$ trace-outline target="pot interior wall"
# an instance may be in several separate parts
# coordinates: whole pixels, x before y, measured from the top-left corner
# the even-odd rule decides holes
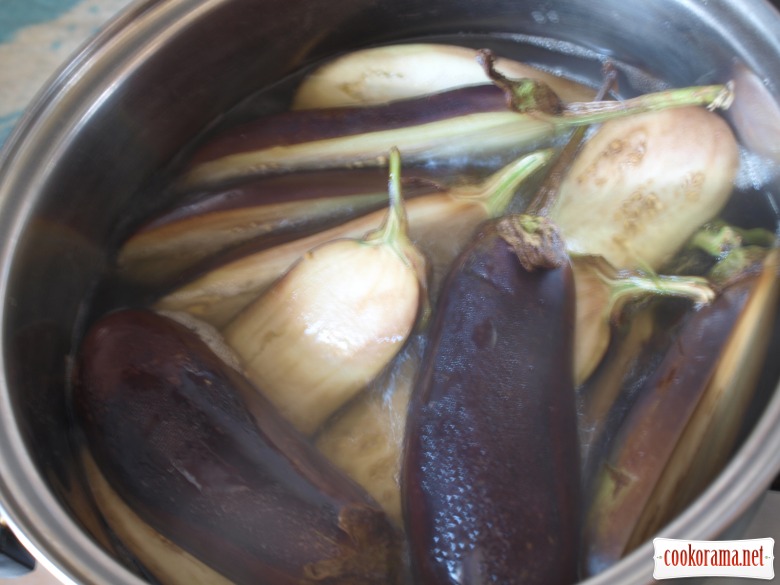
[[[159,188],[175,155],[231,106],[291,72],[334,53],[369,44],[430,35],[463,35],[500,32],[555,40],[540,46],[570,52],[574,43],[582,56],[591,50],[676,86],[725,81],[734,62],[743,62],[774,87],[780,84],[779,63],[763,59],[780,51],[765,36],[746,33],[774,14],[756,1],[754,17],[727,3],[707,14],[704,3],[679,1],[642,2],[573,0],[526,2],[515,0],[292,0],[197,2],[184,0],[143,4],[135,13],[136,24],[103,36],[63,75],[27,124],[27,134],[19,139],[27,150],[14,186],[17,224],[23,227],[10,265],[3,341],[16,420],[41,477],[70,512],[109,548],[111,542],[102,538],[75,471],[73,440],[68,404],[68,381],[72,374],[72,352],[93,311],[91,302],[110,269],[112,251],[135,221],[167,202]],[[778,368],[765,374],[766,398],[778,379]],[[645,77],[627,77],[640,92]],[[597,72],[598,60],[585,61]]]

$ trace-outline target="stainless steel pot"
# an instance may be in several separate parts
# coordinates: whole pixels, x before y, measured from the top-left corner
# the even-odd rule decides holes
[[[371,43],[436,34],[503,32],[553,39],[610,57],[679,86],[723,80],[736,62],[754,71],[770,93],[780,97],[780,15],[764,0],[656,0],[649,2],[618,0],[141,0],[119,17],[65,67],[36,100],[9,141],[0,164],[0,223],[2,366],[0,370],[0,498],[8,521],[35,556],[64,582],[140,585],[144,581],[129,570],[90,508],[85,489],[73,471],[74,454],[66,382],[70,374],[70,357],[97,283],[110,266],[110,254],[128,218],[136,218],[159,203],[147,187],[157,171],[199,131],[247,95],[306,64],[339,51]],[[738,526],[780,469],[780,388],[756,410],[756,424],[729,466],[705,494],[663,532],[666,537],[713,539]],[[638,584],[652,580],[651,548],[649,544],[591,582]],[[774,391],[777,370],[766,374]]]

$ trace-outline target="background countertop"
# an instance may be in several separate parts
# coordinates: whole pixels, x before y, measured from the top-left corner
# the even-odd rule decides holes
[[[58,68],[105,23],[129,4],[132,0],[0,0],[0,147],[4,143],[27,106]],[[770,492],[744,538],[757,538],[772,537],[780,544],[780,492]],[[57,582],[39,566],[34,572],[22,577],[5,581],[10,585],[52,585]],[[720,578],[708,580],[708,585],[730,585],[756,583],[756,580],[740,580]]]
[[[0,145],[5,141],[23,111],[58,68],[106,22],[128,4],[131,0],[0,0]]]

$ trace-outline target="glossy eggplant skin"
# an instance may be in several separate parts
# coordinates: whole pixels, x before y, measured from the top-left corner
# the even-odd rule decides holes
[[[558,268],[526,270],[491,221],[459,259],[445,284],[431,331],[430,343],[420,376],[413,392],[408,419],[402,481],[404,512],[413,565],[419,583],[427,585],[488,583],[564,585],[576,581],[580,504],[579,452],[573,382],[573,339],[574,305],[572,273],[568,261]]]
[[[167,318],[148,311],[126,310],[106,315],[90,329],[83,343],[74,395],[76,411],[92,454],[108,481],[144,521],[170,540],[237,584],[366,584],[394,582],[396,548],[395,534],[380,509],[358,486],[339,473],[282,418],[238,373],[224,363],[190,330]]]
[[[216,136],[195,153],[192,161],[193,165],[231,155],[237,152],[292,145],[315,140],[321,140],[425,124],[478,113],[507,111],[506,97],[502,90],[493,84],[462,88],[387,104],[282,112],[232,128]]]
[[[548,140],[560,129],[557,120],[540,112],[524,113],[513,111],[509,106],[503,90],[494,85],[480,85],[374,106],[331,108],[282,112],[235,126],[213,136],[197,149],[176,186],[185,191],[229,184],[255,177],[301,171],[385,166],[389,149],[396,146],[403,153],[405,164],[432,167],[466,159],[484,160],[486,156],[501,155],[509,158],[531,150]]]

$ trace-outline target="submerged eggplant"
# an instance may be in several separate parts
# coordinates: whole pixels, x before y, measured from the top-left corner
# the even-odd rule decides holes
[[[725,341],[717,366],[684,431],[627,546],[632,549],[652,535],[696,498],[724,467],[733,453],[749,405],[754,397],[762,365],[765,360],[780,300],[780,249],[774,249],[761,262],[736,277],[750,282],[734,282],[727,284],[727,291],[735,287],[743,287],[749,290],[737,322]]]
[[[404,513],[414,569],[420,582],[426,585],[480,583],[567,585],[576,581],[580,516],[580,472],[572,370],[574,298],[572,274],[565,251],[554,227],[542,219],[525,216],[508,216],[487,225],[456,263],[446,283],[431,327],[430,344],[410,404],[402,477]]]
[[[602,256],[617,269],[644,269],[659,270],[693,234],[701,226],[718,214],[733,191],[733,184],[739,165],[739,149],[733,133],[721,117],[702,108],[679,108],[643,114],[605,123],[585,145],[562,184],[559,197],[550,214],[561,229],[571,252]]]
[[[310,250],[270,289],[244,310],[224,330],[225,340],[238,354],[249,378],[302,433],[311,434],[332,414],[368,385],[402,348],[420,316],[428,308],[426,260],[408,238],[407,221],[400,185],[400,154],[394,149],[390,156],[390,208],[379,227],[362,238],[334,240]]]
[[[662,275],[625,270],[618,271],[601,256],[586,256],[573,254],[571,258],[575,281],[577,313],[575,331],[575,385],[579,386],[587,380],[601,361],[609,345],[613,323],[619,319],[626,304],[651,297],[673,297],[684,298],[699,306],[708,304],[716,295],[705,278],[693,276]]]
[[[333,228],[282,245],[229,258],[216,267],[193,279],[159,299],[155,305],[157,309],[188,312],[218,327],[223,327],[289,269],[294,262],[315,246],[340,238],[360,238],[380,222],[385,211],[378,211]],[[486,219],[502,213],[509,204],[521,182],[546,163],[551,158],[551,151],[543,150],[525,156],[509,164],[480,183],[475,184],[455,185],[446,191],[414,198],[406,202],[410,237],[430,261],[431,267],[430,290],[435,293],[451,262],[472,235],[476,226]]]
[[[87,448],[83,448],[79,458],[89,490],[103,520],[118,539],[130,560],[131,565],[141,571],[143,575],[163,585],[235,585],[235,583],[164,536],[141,518],[123,499],[104,476]]]
[[[198,336],[180,324],[148,311],[126,310],[107,315],[94,325],[82,344],[75,395],[75,407],[90,450],[103,477],[140,519],[160,535],[232,582],[252,584],[354,583],[361,584],[393,582],[397,559],[397,540],[383,513],[365,492],[335,469],[285,421],[236,371],[223,363]],[[142,525],[122,526],[122,531],[139,527],[134,541],[144,547]],[[98,499],[111,504],[104,485],[100,484]],[[172,563],[187,561],[178,557]]]
[[[379,169],[354,169],[267,177],[230,188],[196,194],[188,198],[188,202],[158,216],[140,226],[122,246],[117,257],[118,272],[121,276],[135,282],[158,285],[171,281],[181,275],[184,270],[207,258],[251,240],[254,246],[271,247],[316,231],[321,231],[356,217],[384,207],[387,201],[387,173]],[[424,177],[412,178],[403,182],[406,197],[443,190],[437,183]]]
[[[382,505],[390,520],[402,527],[400,476],[401,459],[408,406],[414,380],[419,368],[426,339],[422,334],[414,336],[387,370],[341,412],[332,418],[316,437],[316,445],[325,456],[359,484]]]
[[[734,447],[737,434],[767,347],[767,339],[780,293],[780,273],[778,269],[778,250],[773,250],[758,265],[751,264],[734,275],[710,305],[684,314],[673,333],[674,341],[669,344],[657,365],[632,391],[635,395],[598,467],[592,496],[588,505],[584,550],[586,570],[590,575],[602,571],[649,537],[691,501],[721,468]]]
[[[623,312],[619,320],[611,324],[612,332],[609,346],[601,362],[588,380],[578,388],[579,419],[583,468],[583,485],[589,486],[593,483],[594,468],[598,466],[619,427],[638,390],[657,366],[675,335],[677,322],[690,307],[688,303],[657,298],[630,304]]]
[[[292,105],[292,109],[306,109],[372,105],[431,94],[467,86],[489,83],[482,67],[476,62],[476,50],[461,46],[430,43],[406,43],[351,51],[328,62],[308,74],[297,90]],[[503,75],[517,79],[530,78],[544,82],[566,102],[588,101],[593,98],[593,90],[563,77],[559,77],[513,60],[498,58],[495,67]]]
[[[475,162],[495,155],[514,156],[569,128],[642,112],[687,105],[727,106],[733,98],[730,89],[721,85],[682,89],[645,95],[622,102],[591,102],[562,104],[545,84],[526,79],[514,82],[510,88],[488,85],[463,88],[424,97],[375,106],[286,111],[228,129],[207,141],[195,153],[178,186],[183,189],[192,189],[269,174],[316,169],[384,166],[389,148],[398,147],[409,164],[437,165],[454,160]]]

